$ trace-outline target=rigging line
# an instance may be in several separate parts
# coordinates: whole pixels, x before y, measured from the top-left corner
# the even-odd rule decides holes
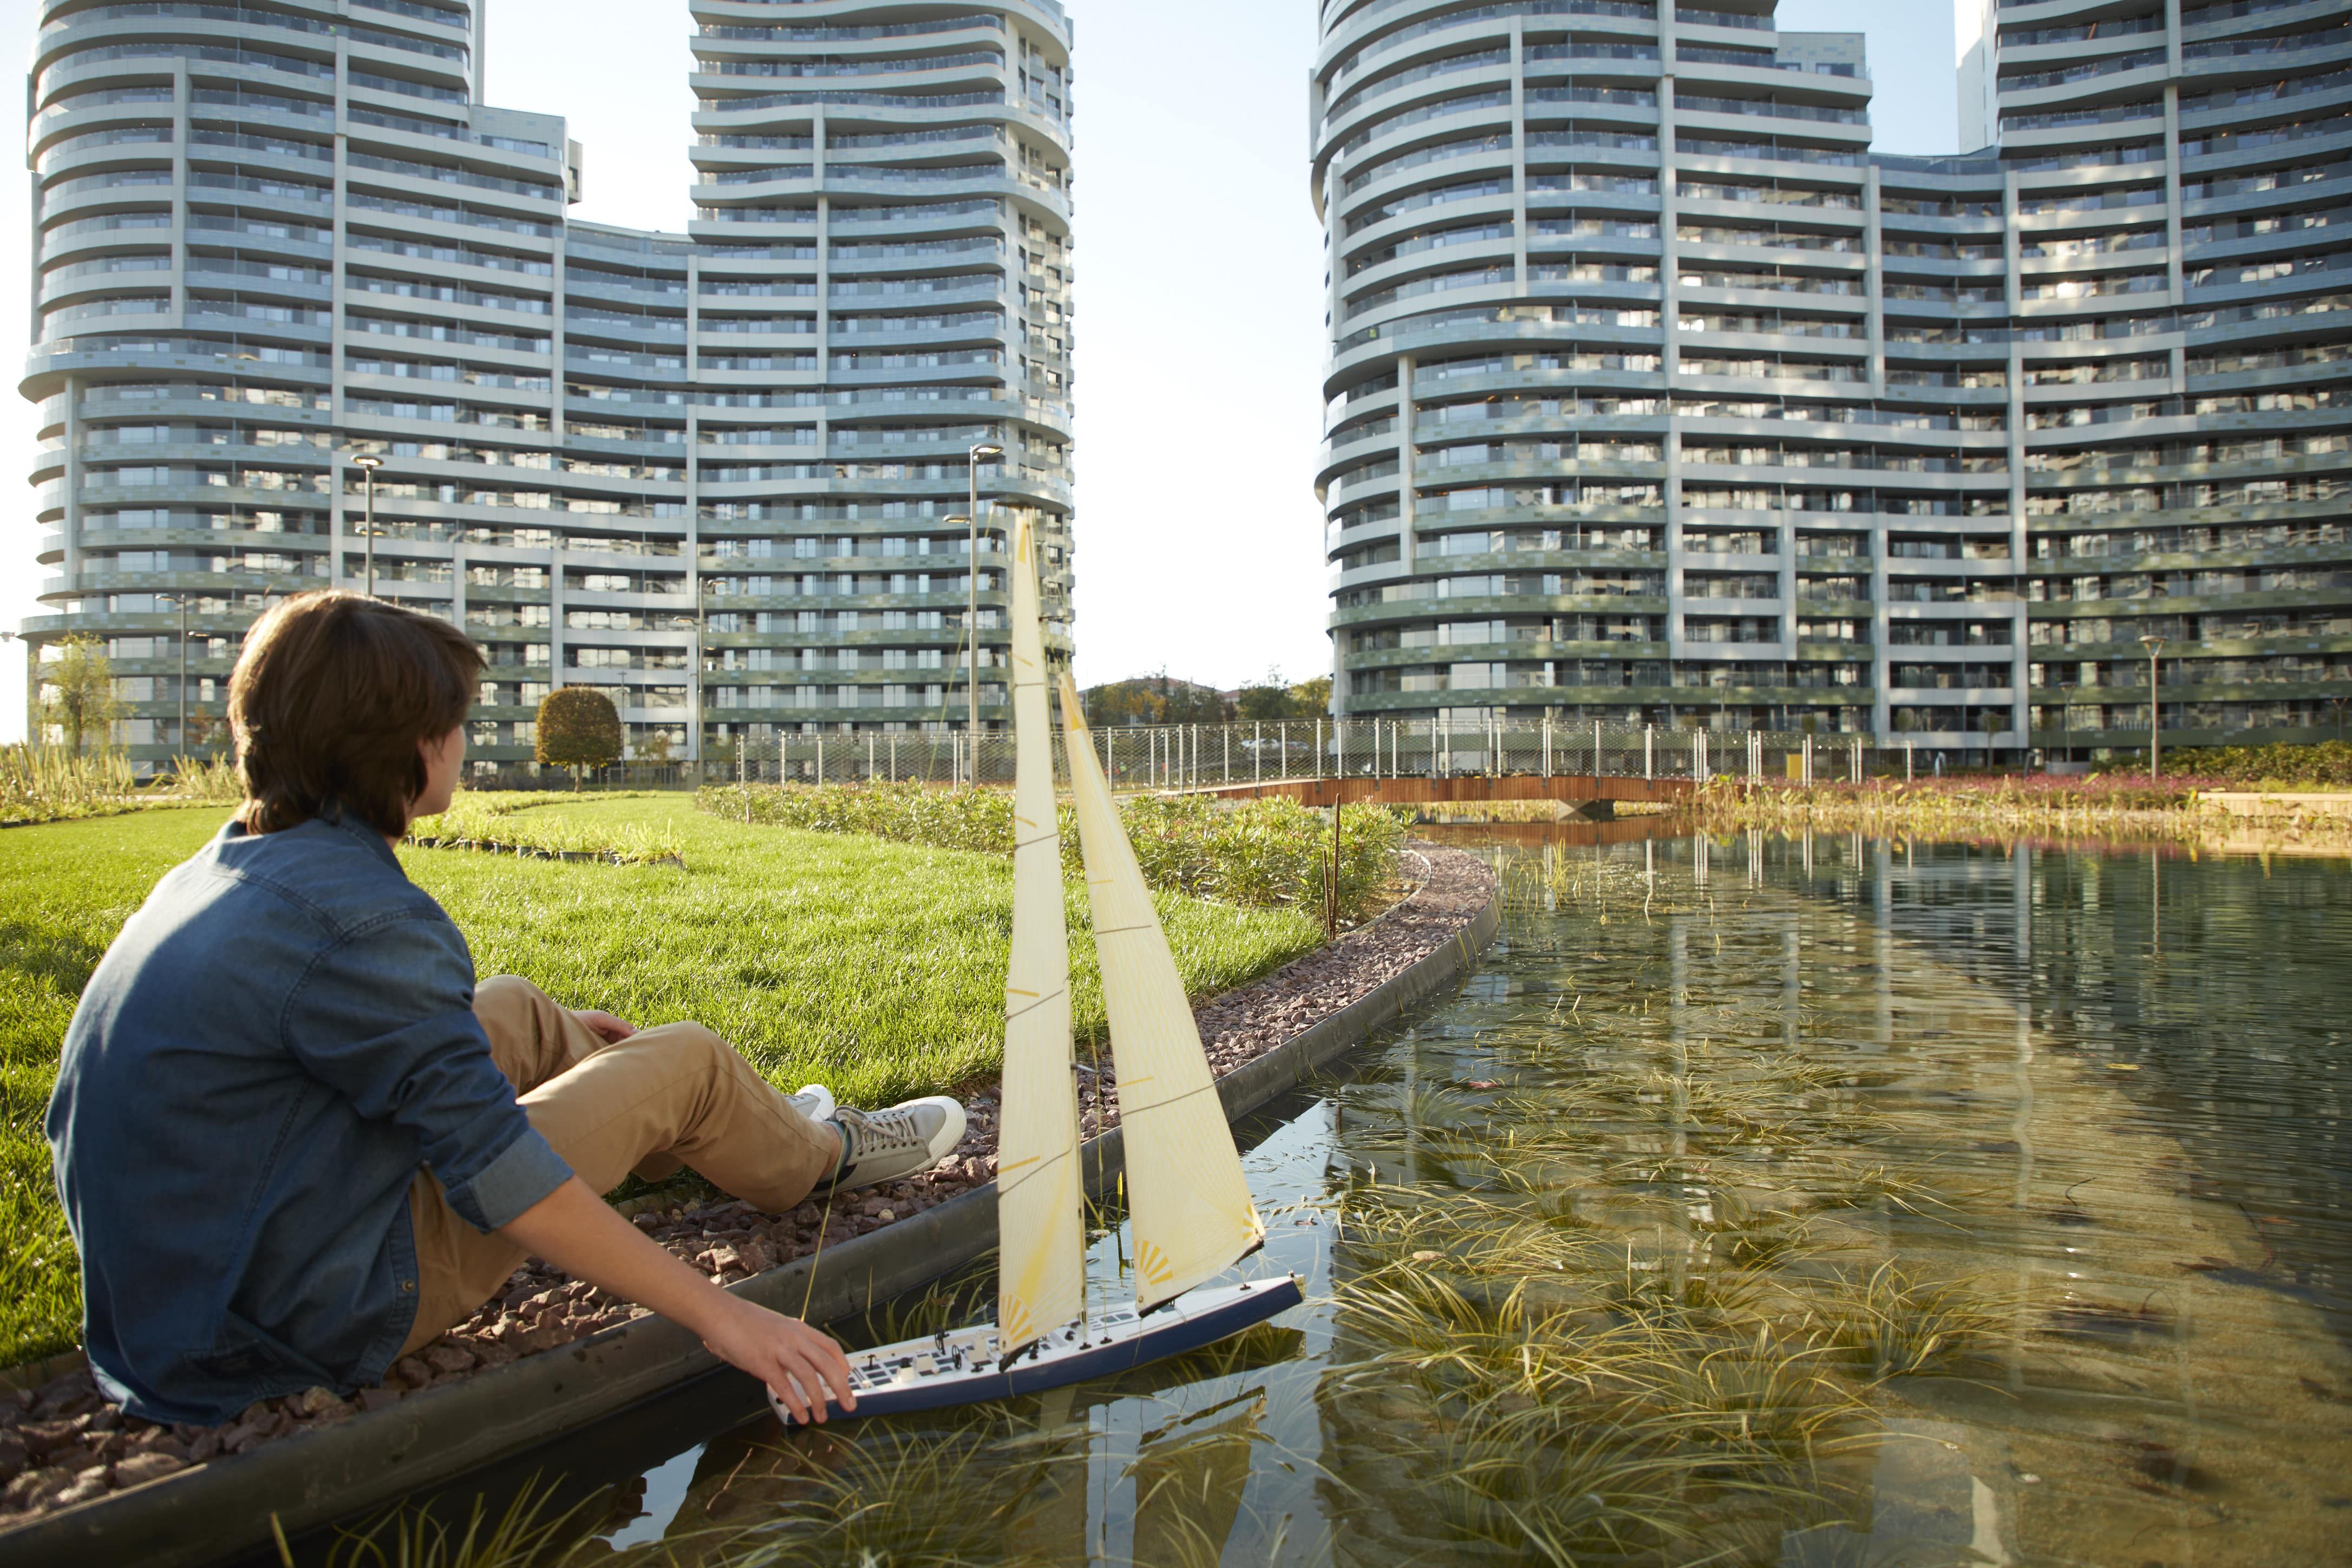
[[[1123,1116],[1175,1105],[1202,1094],[1216,1092],[1218,1080],[1213,1079],[1209,1083],[1200,1088],[1184,1091],[1169,1097],[1130,1106],[1126,1106],[1124,1093],[1122,1097]],[[1148,1076],[1141,1079],[1123,1080],[1122,1089],[1130,1088],[1137,1084],[1153,1080]]]
[[[813,1297],[819,1264],[829,1227],[831,1202],[838,1187],[828,1186],[821,1211],[815,1250],[811,1254],[806,1289],[799,1316],[805,1324]],[[841,1133],[846,1152],[846,1132],[845,1129]]]
[[[1007,1023],[1066,994],[1066,990],[1057,990],[1036,998],[1017,1010],[1008,1010]]]
[[[997,1176],[1001,1197],[1006,1196],[1035,1177],[1043,1174],[1066,1159],[1071,1158],[1076,1151],[1066,1151],[1049,1156],[1040,1156],[1017,1163],[1015,1168],[1024,1172],[1017,1178],[1009,1180],[1003,1168],[1000,1166]]]

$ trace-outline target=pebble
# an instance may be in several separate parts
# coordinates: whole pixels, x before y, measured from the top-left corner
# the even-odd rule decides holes
[[[164,1452],[147,1452],[125,1458],[114,1467],[112,1479],[114,1486],[126,1488],[159,1479],[186,1468],[185,1461]]]

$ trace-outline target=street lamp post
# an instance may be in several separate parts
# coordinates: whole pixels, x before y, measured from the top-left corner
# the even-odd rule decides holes
[[[711,587],[707,579],[697,578],[695,615],[675,617],[674,624],[690,634],[689,708],[690,725],[688,759],[697,764],[697,776],[700,777],[700,767],[703,761],[704,702],[708,627],[708,598]]]
[[[352,458],[352,464],[363,471],[365,492],[365,594],[374,598],[373,552],[373,542],[376,532],[373,513],[373,489],[376,472],[383,465],[383,459],[375,454],[361,454]]]
[[[2147,648],[2150,664],[2150,778],[2160,778],[2160,709],[2158,700],[2159,655],[2167,639],[2159,636],[2143,636],[2138,640]]]
[[[959,645],[967,658],[976,658],[976,614],[968,614],[967,623]],[[949,724],[952,754],[951,723],[945,717],[948,711],[948,702],[951,700],[952,679],[950,675],[947,683],[948,697],[943,700],[941,707],[941,722]],[[959,521],[971,522],[970,514],[949,514],[941,521],[949,527]],[[976,602],[976,589],[972,596]]]
[[[977,468],[982,460],[1002,458],[1004,448],[993,443],[978,443],[968,449],[969,510],[967,516],[969,534],[968,610],[967,628],[970,644],[970,663],[968,667],[968,728],[973,739],[971,783],[977,784],[977,748],[980,731],[978,692],[979,656],[977,614]]]
[[[177,605],[180,616],[179,664],[177,692],[177,733],[179,745],[184,749],[188,743],[186,726],[186,701],[188,628],[188,595],[184,593],[159,593],[155,596],[171,600]]]

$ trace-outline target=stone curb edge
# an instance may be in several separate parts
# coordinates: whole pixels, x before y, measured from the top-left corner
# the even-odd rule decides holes
[[[273,1515],[289,1538],[437,1485],[614,1415],[721,1365],[685,1328],[650,1316],[323,1429],[283,1438],[244,1456],[209,1463],[0,1531],[0,1555],[14,1568],[75,1568],[95,1562],[140,1563],[147,1568],[190,1568],[268,1544]],[[997,1241],[993,1182],[809,1259],[795,1260],[730,1289],[767,1307],[822,1322],[838,1321],[940,1278],[987,1253]],[[1346,1007],[1217,1080],[1227,1119],[1234,1121],[1280,1097],[1404,1011],[1462,978],[1496,938],[1501,921],[1499,894],[1442,945]],[[1123,1167],[1123,1138],[1117,1128],[1086,1143],[1081,1152],[1089,1196],[1110,1189]]]

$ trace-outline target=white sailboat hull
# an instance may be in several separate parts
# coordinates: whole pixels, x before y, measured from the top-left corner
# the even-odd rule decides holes
[[[1056,1331],[1018,1354],[1010,1369],[1000,1365],[997,1328],[991,1324],[887,1345],[851,1355],[855,1412],[828,1401],[829,1418],[900,1414],[1002,1399],[1118,1373],[1215,1342],[1300,1303],[1304,1296],[1295,1276],[1234,1286],[1195,1289],[1144,1314],[1129,1303]],[[786,1426],[795,1425],[793,1415],[771,1394],[769,1402]]]

